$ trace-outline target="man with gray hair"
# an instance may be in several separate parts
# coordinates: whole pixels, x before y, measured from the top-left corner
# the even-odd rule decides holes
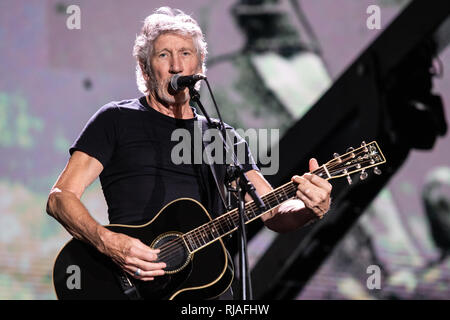
[[[152,248],[135,238],[109,230],[95,221],[80,200],[87,186],[99,177],[108,207],[109,222],[113,224],[140,225],[149,222],[168,203],[179,198],[190,198],[199,202],[214,216],[221,214],[224,207],[220,207],[220,195],[212,177],[209,165],[189,163],[174,164],[171,158],[171,151],[175,144],[171,139],[171,132],[181,128],[193,132],[198,115],[189,104],[190,97],[188,88],[176,92],[169,89],[170,80],[175,75],[191,75],[205,72],[207,48],[202,32],[196,21],[181,11],[163,6],[145,19],[141,33],[136,38],[133,53],[137,61],[136,73],[138,88],[145,95],[139,98],[108,103],[97,111],[87,124],[70,149],[71,158],[51,190],[47,204],[47,212],[61,223],[74,238],[90,244],[117,264],[130,276],[143,281],[152,281],[165,274],[166,263],[157,261],[159,250]],[[293,176],[298,187],[296,200],[289,200],[261,217],[267,227],[279,233],[297,229],[313,219],[322,217],[329,210],[331,186],[327,181],[315,175]],[[259,195],[264,195],[272,190],[247,151],[249,161],[243,164],[247,177],[254,185]],[[317,169],[318,165],[315,159],[310,160],[310,171]],[[231,300],[231,294],[224,297]],[[247,194],[246,200],[252,200]]]

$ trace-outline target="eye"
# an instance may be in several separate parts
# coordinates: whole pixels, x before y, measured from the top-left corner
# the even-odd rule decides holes
[[[164,58],[167,57],[167,53],[160,53],[159,56],[160,58]]]

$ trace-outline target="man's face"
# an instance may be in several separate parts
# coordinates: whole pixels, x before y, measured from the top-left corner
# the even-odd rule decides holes
[[[151,91],[150,94],[165,104],[183,104],[189,100],[189,94],[187,89],[175,94],[168,93],[168,88],[171,78],[174,74],[189,75],[200,72],[200,65],[196,49],[193,41],[191,37],[172,33],[167,33],[159,36],[154,43],[153,53],[150,59],[151,68],[153,72]]]

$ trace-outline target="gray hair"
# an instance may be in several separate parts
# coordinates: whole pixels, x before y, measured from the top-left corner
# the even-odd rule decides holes
[[[155,10],[155,12],[146,18],[140,34],[136,38],[133,50],[133,56],[137,59],[136,72],[136,79],[138,88],[143,94],[147,94],[150,90],[150,85],[144,78],[143,71],[149,76],[150,80],[154,78],[150,63],[150,58],[153,53],[154,42],[162,33],[175,33],[192,37],[196,48],[199,61],[202,67],[202,73],[206,73],[206,68],[205,64],[207,52],[207,46],[202,32],[197,22],[187,14],[180,10],[167,7],[162,7]]]

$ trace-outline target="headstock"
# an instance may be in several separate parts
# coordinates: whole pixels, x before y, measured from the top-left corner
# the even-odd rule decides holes
[[[313,172],[311,172],[327,180],[343,177],[347,177],[348,184],[353,183],[350,175],[357,172],[361,172],[360,179],[363,180],[368,177],[368,173],[366,170],[373,167],[373,171],[376,175],[380,175],[381,171],[378,167],[378,165],[385,163],[386,160],[376,141],[374,141],[367,144],[364,141],[359,148],[348,148],[346,153],[342,155],[335,153],[334,158],[323,165]]]

